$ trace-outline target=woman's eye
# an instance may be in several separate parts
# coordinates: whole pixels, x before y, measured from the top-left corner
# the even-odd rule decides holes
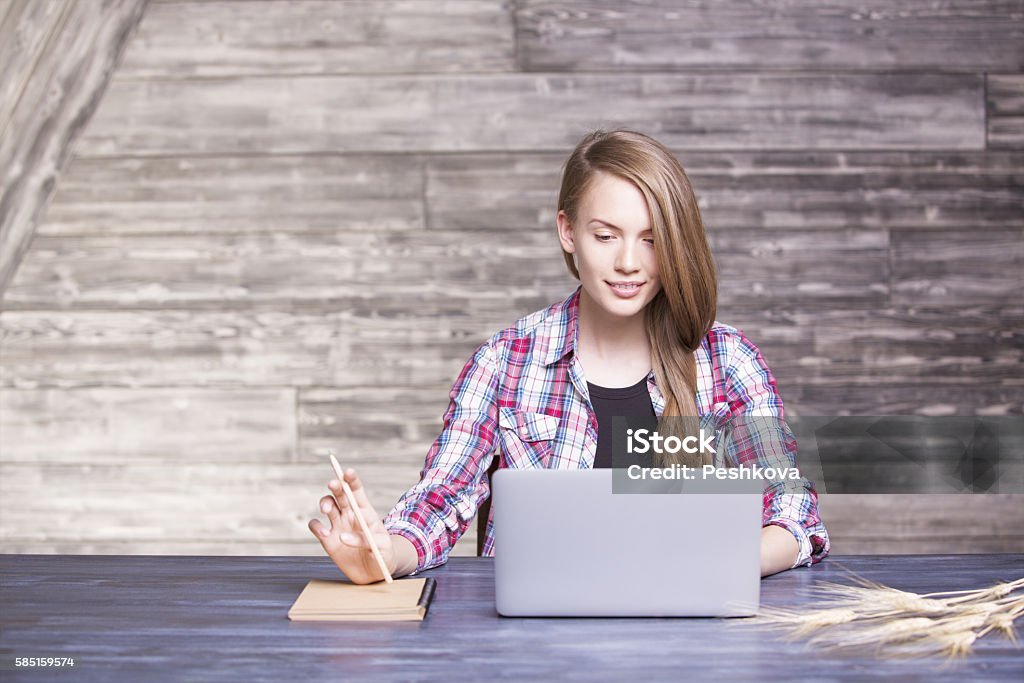
[[[614,236],[605,234],[596,234],[595,237],[599,242],[606,242],[610,240],[614,239]],[[654,239],[644,239],[644,241],[654,247]]]

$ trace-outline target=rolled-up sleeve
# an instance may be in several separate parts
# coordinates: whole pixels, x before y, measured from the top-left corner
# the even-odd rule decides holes
[[[795,437],[785,421],[782,401],[777,390],[775,380],[758,348],[738,331],[731,336],[726,381],[733,425],[728,457],[732,464],[755,464],[761,467],[797,468],[797,445]],[[797,479],[766,480],[763,501],[762,526],[775,525],[788,530],[798,542],[799,553],[791,568],[814,564],[822,560],[830,551],[830,540],[819,513],[817,492],[813,483],[804,477]]]
[[[419,482],[403,494],[383,520],[388,532],[406,537],[417,550],[418,561],[415,573],[443,564],[452,548],[475,518],[480,504],[489,494],[489,483],[485,474],[494,448],[498,422],[497,396],[499,383],[494,350],[489,340],[479,346],[461,371],[449,394],[450,402],[444,415],[441,433],[429,448]]]

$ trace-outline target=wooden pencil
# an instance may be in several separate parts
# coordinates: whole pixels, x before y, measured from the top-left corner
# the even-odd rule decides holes
[[[354,495],[344,477],[343,471],[333,453],[329,453],[330,458],[332,465],[341,484],[348,503],[352,508],[355,516],[362,531],[369,543],[371,551],[379,566],[384,576],[384,580],[388,583],[393,583],[393,578],[387,568],[386,564],[356,500]]]

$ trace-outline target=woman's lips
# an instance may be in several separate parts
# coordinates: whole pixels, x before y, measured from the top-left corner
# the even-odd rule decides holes
[[[644,285],[642,282],[640,285],[625,287],[616,285],[611,283],[607,283],[611,289],[618,297],[626,299],[636,296],[640,291]]]

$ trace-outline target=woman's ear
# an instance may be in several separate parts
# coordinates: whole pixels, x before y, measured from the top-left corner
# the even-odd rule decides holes
[[[575,253],[575,247],[573,230],[570,219],[564,210],[559,210],[556,216],[556,222],[559,240],[562,247],[566,252]]]

